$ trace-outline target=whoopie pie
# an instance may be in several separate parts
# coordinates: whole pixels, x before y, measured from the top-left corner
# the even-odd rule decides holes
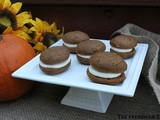
[[[39,66],[41,70],[45,73],[50,75],[55,74],[61,73],[68,69],[68,68],[70,65],[71,61],[70,57],[70,53],[68,49],[62,46],[54,46],[52,47],[51,47],[43,51],[40,56],[40,61]]]
[[[127,69],[127,65],[123,58],[115,53],[109,52],[100,52],[102,53],[98,53],[91,56],[90,61],[90,65],[87,70],[87,74],[90,79],[94,82],[103,84],[107,84],[114,85],[120,83],[125,80],[125,73],[124,73]]]
[[[76,51],[77,44],[78,44],[83,41],[90,40],[90,39],[87,33],[80,31],[72,31],[65,33],[62,39],[64,41],[63,46],[64,46],[69,49],[69,50],[71,53],[75,53]]]
[[[77,46],[76,50],[77,56],[78,61],[83,64],[89,64],[89,60],[91,56],[92,55],[96,53],[103,52],[105,51],[106,47],[104,43],[98,40],[87,40],[89,41],[84,41],[79,43]]]
[[[136,38],[133,37],[128,35],[120,35],[118,36],[117,36],[110,40],[110,44],[111,46],[110,51],[113,52],[117,53],[119,55],[125,59],[128,58],[132,57],[135,53],[136,51],[135,46],[136,48],[137,42]]]

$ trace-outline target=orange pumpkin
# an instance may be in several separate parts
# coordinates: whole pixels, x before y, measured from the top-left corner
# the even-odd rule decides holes
[[[30,44],[21,38],[12,34],[8,34],[4,35],[0,35],[0,101],[7,101],[14,100],[20,97],[26,93],[32,88],[33,84],[33,82],[32,81],[22,80],[24,79],[13,78],[11,75],[13,72],[23,65],[34,57],[36,56],[36,54],[34,50]]]

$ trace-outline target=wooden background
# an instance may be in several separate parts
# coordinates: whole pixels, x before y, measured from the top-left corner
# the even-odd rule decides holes
[[[37,17],[43,20],[45,20],[51,23],[51,22],[55,21],[58,25],[59,27],[64,26],[65,28],[65,32],[66,32],[74,30],[80,30],[85,32],[88,33],[91,38],[109,39],[110,35],[116,30],[124,26],[124,25],[128,23],[132,23],[140,26],[146,29],[159,34],[160,32],[160,0],[18,0],[22,2],[23,2],[22,10],[25,11],[23,10],[31,11],[33,17]],[[17,0],[13,0],[13,2],[19,1]]]

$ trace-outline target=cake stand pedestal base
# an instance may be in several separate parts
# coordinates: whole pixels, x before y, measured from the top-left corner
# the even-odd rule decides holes
[[[71,87],[68,92],[62,100],[61,103],[62,104],[70,106],[79,108],[88,110],[97,112],[101,113],[105,113],[106,112],[109,105],[112,99],[113,95],[114,94],[108,93],[100,92],[89,90],[77,88]]]

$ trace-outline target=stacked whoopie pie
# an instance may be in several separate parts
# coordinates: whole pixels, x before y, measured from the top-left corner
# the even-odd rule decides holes
[[[91,39],[89,38],[88,34],[84,33],[86,32],[78,31],[73,31],[65,33],[62,39],[64,41],[63,46],[69,49],[70,53],[76,53],[76,48],[79,43],[83,41],[87,41]]]
[[[110,84],[112,85],[117,84],[125,80],[125,76],[124,71],[128,70],[127,69],[127,65],[123,58],[121,57],[115,53],[109,52],[100,52],[102,53],[98,53],[91,56],[90,61],[90,65],[87,70],[87,74],[88,76],[93,82],[105,84]]]
[[[77,57],[78,61],[82,64],[90,64],[89,61],[90,57],[94,54],[101,52],[104,52],[106,48],[105,44],[102,42],[98,40],[90,40],[88,41],[84,41],[78,44],[76,49]]]
[[[137,44],[137,40],[133,37],[128,35],[121,35],[117,36],[110,40],[110,44],[111,46],[110,51],[113,52],[114,52],[124,58],[124,59],[132,57],[135,53],[136,52],[135,48]]]
[[[55,46],[51,47],[43,51],[40,56],[40,61],[39,66],[41,70],[45,73],[50,75],[55,74],[61,73],[65,71],[69,68],[70,64],[71,64],[70,53],[68,49],[62,46]]]

